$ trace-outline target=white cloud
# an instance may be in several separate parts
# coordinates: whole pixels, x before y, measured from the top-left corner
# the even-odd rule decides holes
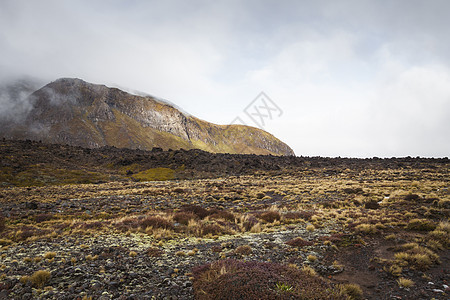
[[[228,123],[242,111],[260,91],[264,91],[285,111],[281,117],[268,122],[266,129],[293,147],[297,155],[360,156],[448,156],[450,152],[449,131],[450,43],[448,39],[450,20],[447,16],[450,6],[448,1],[309,1],[130,1],[42,1],[2,0],[0,4],[0,78],[15,73],[25,73],[51,80],[61,77],[79,77],[91,82],[122,86],[152,94],[172,101],[193,115],[217,123]]]

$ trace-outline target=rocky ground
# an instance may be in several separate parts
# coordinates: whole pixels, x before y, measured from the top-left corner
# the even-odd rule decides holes
[[[369,160],[215,155],[196,151],[160,151],[148,152],[117,149],[101,149],[93,150],[35,143],[3,141],[2,148],[3,186],[0,191],[0,299],[193,299],[196,294],[192,269],[216,260],[231,259],[282,263],[298,269],[310,267],[323,279],[337,285],[355,283],[361,287],[363,295],[353,295],[353,299],[449,299],[449,245],[450,227],[448,221],[450,206],[448,159],[375,159]],[[156,181],[140,181],[132,176],[149,169],[166,174],[166,169],[177,170],[172,180]],[[40,164],[48,168],[37,173],[27,171]],[[211,168],[210,161],[224,162],[220,169]],[[76,182],[87,178],[97,183],[82,184]],[[31,180],[31,174],[38,176],[40,180]],[[248,168],[233,167],[247,164]]]

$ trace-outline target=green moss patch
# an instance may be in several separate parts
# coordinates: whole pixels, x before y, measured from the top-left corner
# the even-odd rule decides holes
[[[138,173],[132,176],[135,179],[141,181],[160,181],[173,180],[175,177],[175,170],[168,168],[153,168]]]

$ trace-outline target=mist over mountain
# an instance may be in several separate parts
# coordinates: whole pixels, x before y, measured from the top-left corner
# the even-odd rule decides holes
[[[33,92],[37,90],[45,84],[44,82],[38,79],[30,77],[19,77],[0,81],[0,116],[1,120],[7,120],[18,121],[25,117],[29,113],[32,108],[28,98]]]
[[[252,127],[240,125],[218,125],[204,121],[181,111],[172,105],[152,96],[136,93],[128,93],[119,89],[86,82],[80,79],[63,78],[50,83],[41,88],[37,82],[20,80],[3,86],[1,90],[2,108],[0,114],[1,137],[12,139],[23,139],[40,140],[44,142],[95,148],[105,146],[136,149],[151,149],[156,146],[165,149],[200,149],[217,153],[244,153],[286,155],[295,155],[290,147],[265,131]]]

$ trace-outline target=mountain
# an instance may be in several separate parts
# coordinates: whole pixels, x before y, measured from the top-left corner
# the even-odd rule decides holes
[[[270,134],[257,128],[241,125],[218,125],[207,122],[186,114],[169,104],[150,96],[140,96],[128,93],[118,89],[89,83],[79,79],[62,78],[50,83],[31,94],[25,101],[29,106],[22,117],[3,116],[0,121],[2,129],[1,136],[5,138],[40,140],[44,142],[95,148],[103,146],[113,146],[121,148],[142,149],[148,150],[157,147],[164,149],[199,149],[216,153],[244,153],[286,155],[295,155],[291,148]]]

